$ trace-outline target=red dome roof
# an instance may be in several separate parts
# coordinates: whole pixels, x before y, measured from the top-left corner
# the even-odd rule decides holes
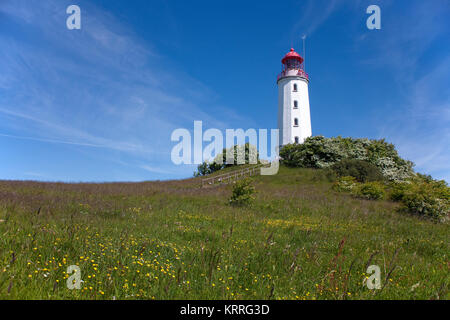
[[[304,59],[296,52],[295,52],[293,48],[291,48],[289,53],[288,53],[283,57],[282,61],[283,65],[288,59],[295,59],[302,63]]]

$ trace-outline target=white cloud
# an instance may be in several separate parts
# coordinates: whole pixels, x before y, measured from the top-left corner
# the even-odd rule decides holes
[[[0,12],[14,19],[15,23],[23,25],[21,29],[39,36],[33,41],[26,41],[7,33],[0,33],[0,119],[4,137],[27,139],[52,143],[60,143],[91,147],[100,147],[122,152],[151,164],[140,168],[150,171],[169,159],[171,146],[170,133],[177,127],[191,128],[194,120],[201,120],[218,128],[227,128],[229,119],[241,116],[233,113],[228,117],[227,110],[213,105],[214,93],[202,83],[179,70],[172,69],[170,61],[157,53],[150,44],[142,40],[113,16],[101,10],[88,1],[79,1],[82,12],[82,30],[69,31],[65,26],[66,15],[63,1],[2,0]],[[208,113],[202,110],[204,105],[208,105]]]
[[[443,56],[437,55],[434,60],[434,65],[425,67],[421,61],[426,53],[432,50],[436,50],[436,41],[447,32],[444,3],[436,1],[432,5],[422,2],[406,7],[403,16],[393,19],[390,28],[375,46],[378,50],[374,51],[374,58],[363,62],[390,69],[398,87],[391,90],[398,90],[403,99],[401,103],[383,108],[378,121],[380,125],[379,136],[385,138],[394,143],[402,156],[416,163],[416,170],[423,173],[431,174],[433,177],[450,181],[450,91],[448,87],[450,80],[450,55]]]
[[[298,4],[301,6],[297,9],[300,15],[297,23],[293,27],[291,31],[291,39],[294,39],[294,41],[300,41],[300,37],[303,35],[309,36],[313,34],[331,15],[338,8],[340,4],[337,0],[310,0],[308,1],[302,1]]]

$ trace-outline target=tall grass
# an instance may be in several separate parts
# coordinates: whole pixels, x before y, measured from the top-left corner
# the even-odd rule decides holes
[[[199,179],[162,182],[92,184],[72,184],[0,181],[0,298],[5,299],[387,299],[449,299],[449,225],[435,223],[397,212],[396,204],[386,201],[365,201],[334,192],[324,173],[319,170],[291,169],[282,166],[278,175],[253,177],[253,182],[258,192],[254,204],[248,207],[235,207],[228,205],[231,185],[200,189]],[[365,286],[367,265],[380,265],[382,273],[382,290],[370,290]],[[83,284],[80,290],[68,290],[66,268],[71,265],[79,265]]]

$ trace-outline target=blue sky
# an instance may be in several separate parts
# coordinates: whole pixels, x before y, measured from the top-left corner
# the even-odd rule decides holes
[[[277,128],[277,77],[282,56],[292,47],[301,52],[301,35],[307,34],[306,68],[310,76],[310,100],[313,135],[382,138],[394,143],[402,156],[416,163],[416,170],[450,182],[450,22],[450,2],[446,0],[382,1],[307,0],[301,1],[254,1],[40,0],[0,0],[0,179],[15,179],[57,181],[134,181],[190,177],[196,166],[173,165],[169,156],[174,143],[169,140],[175,128],[193,129],[193,120],[203,120],[203,128]],[[66,9],[71,3],[81,7],[82,30],[66,29]],[[366,8],[373,3],[381,7],[381,30],[368,30]]]

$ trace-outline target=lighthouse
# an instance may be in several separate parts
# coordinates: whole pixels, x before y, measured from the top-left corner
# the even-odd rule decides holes
[[[278,123],[280,146],[292,143],[303,143],[306,138],[312,135],[310,114],[310,110],[308,88],[309,79],[308,75],[304,70],[303,59],[293,48],[282,58],[282,72],[277,76],[278,94]]]

